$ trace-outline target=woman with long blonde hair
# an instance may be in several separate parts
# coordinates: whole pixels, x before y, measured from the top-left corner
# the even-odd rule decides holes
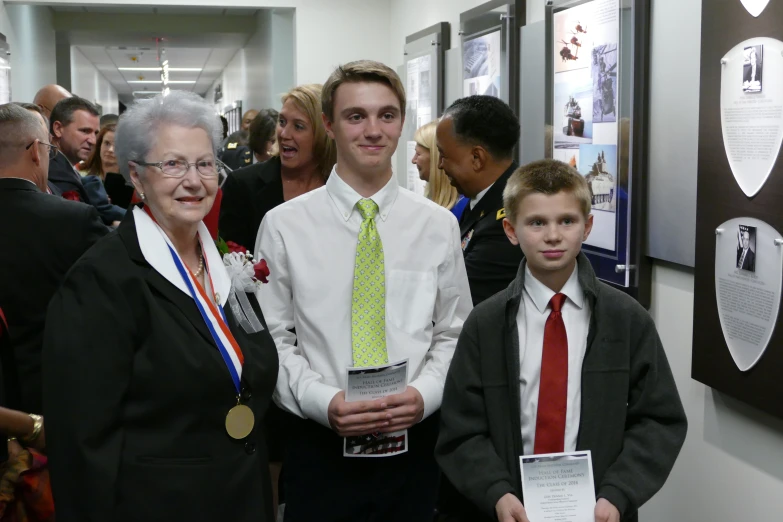
[[[436,144],[436,133],[437,121],[433,121],[417,129],[414,135],[414,139],[416,143],[415,152],[412,162],[419,170],[420,179],[427,182],[425,196],[437,204],[451,210],[458,218],[460,217],[455,211],[455,205],[463,198],[451,184],[444,171],[438,167],[440,160],[440,156]]]

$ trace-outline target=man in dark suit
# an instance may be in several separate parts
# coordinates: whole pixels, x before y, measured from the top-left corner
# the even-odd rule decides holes
[[[68,195],[74,193],[69,199],[77,199],[86,203],[91,203],[82,183],[81,176],[74,166],[80,162],[88,159],[96,143],[97,135],[100,129],[99,112],[96,106],[85,99],[74,96],[60,100],[52,110],[50,123],[52,139],[59,148],[61,153],[56,156],[50,164],[48,174],[50,187],[54,186],[53,191],[59,195]]]
[[[744,231],[742,237],[742,248],[738,247],[737,250],[737,268],[748,271],[755,272],[755,253],[750,248],[750,244],[749,231]]]
[[[471,199],[460,220],[462,247],[474,306],[507,287],[515,277],[522,257],[520,249],[509,242],[503,230],[502,222],[505,215],[502,198],[506,182],[517,166],[513,159],[514,149],[519,140],[520,130],[518,119],[508,105],[495,97],[476,95],[457,100],[445,112],[437,128],[437,143],[441,156],[441,167],[460,193]]]
[[[8,339],[1,352],[6,406],[28,412],[42,413],[41,357],[42,340],[48,303],[71,266],[97,240],[108,232],[93,207],[65,200],[46,194],[50,152],[55,149],[49,143],[48,133],[34,114],[14,104],[0,105],[0,223],[14,223],[2,228],[0,255],[0,304],[8,324]]]

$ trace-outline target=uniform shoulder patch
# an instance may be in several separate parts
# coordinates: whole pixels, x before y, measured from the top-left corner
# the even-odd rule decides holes
[[[506,212],[505,208],[502,208],[498,210],[496,214],[496,220],[500,220],[506,217]]]
[[[236,149],[238,145],[238,142],[232,142],[234,143],[229,143],[226,148],[230,150]]]

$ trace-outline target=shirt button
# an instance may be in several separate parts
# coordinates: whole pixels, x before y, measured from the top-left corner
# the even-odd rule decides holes
[[[251,455],[252,455],[256,452],[256,447],[255,443],[251,442],[247,442],[245,445],[245,450],[246,454]]]

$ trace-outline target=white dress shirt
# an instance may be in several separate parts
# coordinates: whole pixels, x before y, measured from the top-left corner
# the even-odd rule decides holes
[[[475,198],[471,198],[469,205],[470,206],[470,210],[474,210],[473,209],[494,184],[494,183],[489,186],[477,194]]]
[[[357,241],[362,219],[356,204],[362,197],[340,178],[335,167],[325,186],[286,202],[266,214],[259,231],[256,247],[256,257],[266,259],[271,272],[269,283],[261,286],[257,293],[268,327],[278,349],[280,368],[274,399],[284,409],[304,418],[309,418],[329,427],[328,406],[335,395],[346,387],[346,368],[352,365],[351,306]],[[473,306],[460,244],[459,227],[451,212],[410,191],[400,190],[393,175],[388,183],[371,198],[380,208],[375,223],[383,244],[386,284],[386,336],[389,363],[408,359],[408,380],[423,396],[425,418],[440,407],[445,379],[462,326]]]
[[[526,265],[523,298],[517,316],[520,352],[520,370],[521,426],[524,455],[533,454],[534,448],[541,368],[545,325],[550,313],[549,302],[556,293],[534,277]],[[591,311],[578,280],[578,267],[577,266],[560,292],[567,295],[561,310],[566,330],[568,345],[567,407],[564,452],[575,451],[579,429],[581,402],[581,377],[582,365],[586,350]]]

